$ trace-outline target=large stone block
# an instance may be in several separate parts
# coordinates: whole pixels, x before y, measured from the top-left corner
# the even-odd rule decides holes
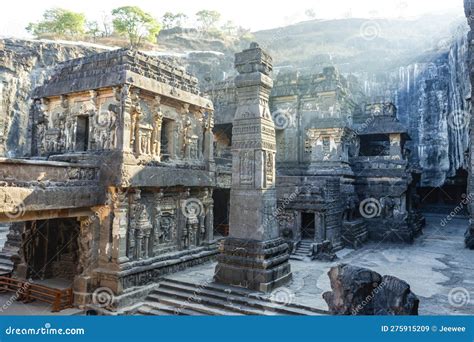
[[[221,243],[221,253],[218,257],[219,262],[215,270],[215,281],[221,283],[230,284],[235,286],[239,286],[258,291],[269,292],[279,286],[283,285],[291,279],[291,274],[289,262],[288,245],[280,238],[263,242],[244,239],[240,239],[228,238]]]
[[[327,303],[332,314],[339,315],[418,315],[419,298],[411,292],[409,284],[404,281],[392,276],[382,276],[378,273],[368,269],[350,265],[342,264],[335,267],[332,267],[328,273],[330,279],[332,291],[323,293],[323,297]]]

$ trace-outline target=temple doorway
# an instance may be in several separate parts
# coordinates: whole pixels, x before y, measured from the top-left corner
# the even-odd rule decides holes
[[[217,239],[219,237],[224,237],[228,236],[229,232],[229,218],[230,196],[230,189],[215,189],[213,192],[213,196],[214,206],[213,210],[214,216],[214,235]]]
[[[310,212],[302,212],[301,215],[301,238],[304,240],[314,240],[315,236],[315,214]]]
[[[417,191],[420,201],[421,210],[427,213],[434,213],[447,215],[454,211],[456,215],[468,215],[467,208],[467,203],[473,199],[467,198],[467,172],[463,170],[459,170],[455,176],[447,179],[442,187],[421,187],[417,189]]]
[[[22,237],[22,252],[27,268],[27,277],[36,280],[53,279],[63,281],[72,282],[77,272],[78,262],[79,257],[78,252],[78,235],[80,227],[79,222],[74,218],[68,218],[66,219],[61,219],[41,220],[28,222],[26,229]]]

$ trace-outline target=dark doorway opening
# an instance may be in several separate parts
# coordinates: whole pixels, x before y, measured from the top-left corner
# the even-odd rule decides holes
[[[313,213],[308,213],[304,212],[300,215],[302,215],[302,221],[301,219],[302,224],[301,231],[301,235],[302,239],[309,239],[313,240],[315,237],[315,214]]]
[[[467,196],[467,179],[468,173],[464,170],[459,170],[455,176],[447,179],[444,185],[440,187],[419,187],[417,190],[420,200],[420,206],[422,211],[430,213],[449,214],[455,210],[456,215],[467,215],[467,204],[470,200]]]
[[[172,134],[173,128],[172,130],[173,121],[169,119],[163,118],[161,132],[160,143],[161,149],[160,153],[162,158],[162,160],[167,160],[169,159],[171,155],[172,141]]]
[[[41,220],[29,222],[25,231],[22,237],[23,254],[28,268],[27,273],[28,277],[34,279],[59,279],[72,282],[77,272],[77,265],[79,260],[78,249],[78,236],[80,227],[78,220],[71,218],[61,219]]]
[[[87,116],[78,116],[77,119],[76,136],[75,147],[75,151],[87,151],[89,142],[89,117]]]
[[[214,207],[213,211],[214,215],[214,233],[215,237],[224,237],[228,236],[229,232],[229,217],[230,195],[230,189],[215,189],[213,192]]]

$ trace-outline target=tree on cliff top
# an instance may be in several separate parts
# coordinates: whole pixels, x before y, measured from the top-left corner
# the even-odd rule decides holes
[[[141,45],[144,40],[155,41],[156,37],[160,30],[160,25],[151,15],[145,12],[140,8],[136,6],[124,6],[112,10],[113,22],[114,31],[121,35],[127,36],[131,47],[137,47]]]
[[[214,27],[216,23],[220,20],[221,16],[220,12],[209,10],[202,10],[196,13],[197,20],[200,24],[202,29],[206,31],[207,31]]]
[[[180,12],[175,14],[171,12],[167,12],[163,15],[162,19],[163,27],[166,29],[170,29],[176,27],[182,27],[184,23],[188,18],[186,14]]]
[[[84,14],[71,11],[59,8],[53,8],[45,11],[43,15],[43,20],[36,23],[29,23],[26,30],[38,38],[46,36],[65,37],[73,37],[84,34],[85,28],[86,18]]]

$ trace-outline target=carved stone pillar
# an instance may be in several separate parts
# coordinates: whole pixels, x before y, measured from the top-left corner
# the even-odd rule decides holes
[[[80,225],[80,229],[78,237],[79,257],[79,261],[77,271],[78,275],[74,277],[73,287],[74,295],[74,301],[79,307],[83,307],[87,304],[91,302],[92,268],[94,267],[93,252],[93,239],[92,224],[95,222],[89,217],[82,217],[78,219]]]
[[[249,49],[235,55],[235,66],[239,74],[235,80],[237,95],[237,109],[234,117],[232,146],[233,158],[233,172],[232,176],[230,226],[229,236],[223,241],[215,272],[215,281],[222,283],[240,286],[259,291],[268,292],[290,280],[291,272],[289,263],[288,246],[280,236],[279,230],[275,217],[277,206],[275,184],[275,170],[274,157],[276,150],[275,130],[268,103],[269,97],[273,82],[269,75],[272,69],[272,58],[256,44],[252,43]]]
[[[214,171],[215,167],[214,156],[214,136],[213,132],[214,122],[214,114],[211,110],[207,112],[207,117],[204,118],[204,126],[203,124],[204,132],[204,143],[203,141],[204,149],[204,159],[207,165],[209,171]]]
[[[214,217],[213,212],[214,208],[213,204],[209,204],[207,210],[207,214],[205,218],[205,223],[206,235],[205,239],[207,243],[213,242],[214,238]]]
[[[315,215],[314,228],[315,232],[314,241],[318,243],[319,243],[323,242],[326,238],[326,229],[324,219],[324,214],[320,212],[316,212]]]
[[[136,233],[139,227],[137,223],[140,213],[140,201],[141,197],[139,189],[135,189],[135,193],[131,194],[130,207],[130,214],[128,234],[127,241],[127,257],[130,259],[135,259],[137,246],[138,245],[136,237]]]
[[[156,108],[154,108],[153,121],[153,127],[151,139],[151,150],[152,150],[151,154],[159,161],[161,160],[161,141],[162,127],[163,115],[161,111],[160,101],[161,101],[160,97],[156,95],[154,104]]]
[[[390,143],[390,156],[392,157],[396,157],[401,159],[402,155],[401,144],[401,135],[399,134],[391,134],[389,135]]]
[[[135,154],[140,154],[140,125],[141,117],[143,116],[141,107],[140,102],[140,93],[139,89],[134,89],[131,96],[132,105],[131,108],[131,115],[130,138],[130,148]]]
[[[116,100],[120,101],[122,109],[121,122],[118,123],[117,136],[117,148],[125,152],[130,152],[131,131],[132,127],[132,101],[130,93],[130,85],[127,84],[122,86],[120,94],[116,90]]]
[[[126,192],[122,190],[118,189],[114,196],[113,209],[112,234],[113,239],[113,243],[112,258],[119,263],[124,263],[128,261],[127,252],[127,239],[128,217],[128,197]]]

